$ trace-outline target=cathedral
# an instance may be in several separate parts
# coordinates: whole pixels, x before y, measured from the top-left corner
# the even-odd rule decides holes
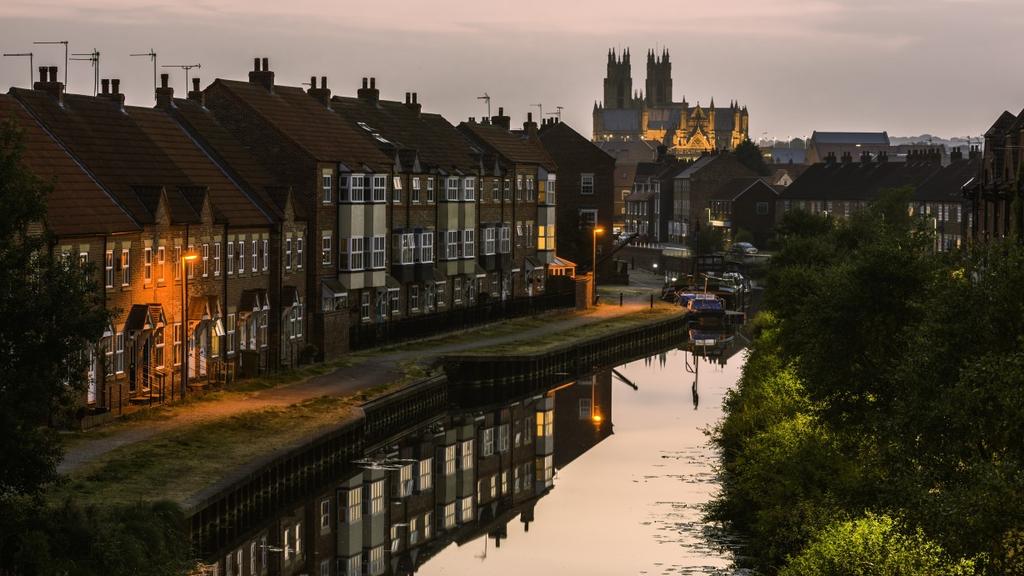
[[[593,141],[616,141],[642,139],[658,146],[664,145],[670,154],[685,158],[695,158],[706,152],[725,149],[731,150],[748,137],[749,116],[746,107],[734,102],[728,107],[716,108],[713,98],[707,107],[690,105],[684,98],[682,102],[673,102],[671,63],[667,48],[660,55],[649,50],[647,59],[646,92],[634,92],[631,74],[630,52],[628,48],[619,55],[609,49],[603,103],[595,103],[593,114]]]

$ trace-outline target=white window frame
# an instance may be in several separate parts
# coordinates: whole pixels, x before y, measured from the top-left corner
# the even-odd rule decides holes
[[[411,196],[410,203],[420,203],[420,194],[421,186],[420,177],[414,176],[411,183]]]
[[[594,195],[594,173],[581,173],[580,188],[580,195]]]
[[[499,253],[503,254],[507,254],[511,253],[511,227],[507,224],[505,224],[500,227],[500,238]]]
[[[321,265],[331,265],[333,260],[332,255],[333,252],[331,231],[321,231]]]
[[[463,178],[463,201],[475,201],[476,183],[476,178],[471,176]]]
[[[384,269],[386,265],[386,236],[382,235],[372,236],[372,269]]]
[[[488,227],[483,229],[484,235],[483,254],[488,255],[494,255],[496,250],[496,227]]]
[[[374,174],[372,178],[372,202],[376,203],[387,202],[387,174]]]
[[[459,190],[460,178],[453,176],[446,178],[445,195],[445,199],[450,202],[459,200],[460,195]]]
[[[121,275],[121,286],[126,287],[130,285],[130,248],[122,248],[120,257]]]
[[[351,185],[349,189],[350,201],[354,203],[362,203],[366,201],[366,174],[352,174],[350,178]]]
[[[322,174],[321,186],[322,192],[322,198],[321,202],[324,204],[331,204],[333,201],[333,187],[332,174],[330,170],[324,170]]]
[[[430,231],[420,233],[420,242],[417,248],[418,256],[419,261],[425,263],[433,262],[434,258],[434,232]]]
[[[463,231],[463,242],[464,248],[462,256],[463,258],[468,259],[474,258],[476,254],[475,233],[476,229],[467,229]]]

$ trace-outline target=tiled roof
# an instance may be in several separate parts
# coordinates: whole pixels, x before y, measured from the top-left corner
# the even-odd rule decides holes
[[[52,183],[53,189],[48,199],[47,226],[58,236],[101,234],[136,231],[141,228],[105,189],[52,138],[46,132],[15,99],[7,95],[0,95],[0,120],[12,119],[22,131],[25,147],[23,160],[30,170],[45,181]]]
[[[1004,111],[996,121],[986,133],[985,136],[992,136],[1008,129],[1016,122],[1017,117],[1008,111]]]
[[[890,142],[887,132],[822,132],[814,131],[811,138],[816,144],[863,145],[879,145],[888,146]]]
[[[962,199],[962,187],[972,179],[979,175],[981,166],[980,158],[974,159],[963,159],[955,161],[940,170],[916,189],[913,195],[913,200],[924,201],[936,201],[957,202]]]
[[[542,143],[550,155],[554,158],[573,158],[582,161],[591,160],[614,165],[615,159],[604,150],[580,134],[564,122],[556,122],[543,125],[540,130],[539,136]]]
[[[683,170],[676,174],[674,178],[688,178],[692,176],[697,172],[717,159],[721,156],[717,154],[705,154],[690,164]]]
[[[381,152],[370,136],[358,130],[325,107],[301,88],[275,85],[271,93],[260,85],[241,81],[218,79],[207,90],[222,87],[238,101],[246,105],[270,124],[282,135],[296,144],[312,157],[320,161],[341,162],[353,168],[365,165],[373,170],[386,171],[391,167],[392,159]]]
[[[863,201],[870,201],[876,198],[882,190],[906,187],[917,188],[942,168],[939,164],[928,162],[899,163],[895,162],[872,163],[851,162],[847,163],[838,162],[834,163],[819,163],[811,166],[780,195],[785,199],[816,199]]]
[[[766,184],[762,179],[754,177],[737,178],[730,181],[718,188],[708,196],[708,200],[721,200],[736,201],[745,193],[752,188],[760,185],[775,193],[774,189]]]
[[[490,124],[464,122],[459,125],[459,129],[468,134],[481,144],[514,163],[539,164],[551,170],[556,170],[555,163],[539,144],[531,142],[525,137],[496,125]]]
[[[332,108],[356,128],[371,136],[375,132],[391,143],[399,150],[415,150],[421,164],[426,168],[434,168],[448,171],[457,170],[468,172],[476,170],[480,164],[476,157],[480,152],[452,125],[438,114],[420,114],[402,102],[381,100],[375,104],[358,98],[346,97],[333,97]],[[377,140],[379,146],[386,149],[386,145]]]

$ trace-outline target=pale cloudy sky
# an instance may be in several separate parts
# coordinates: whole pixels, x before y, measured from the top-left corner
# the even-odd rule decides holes
[[[152,68],[146,59],[127,55],[155,48],[161,64],[200,64],[204,84],[216,77],[244,79],[254,56],[268,56],[279,83],[294,84],[325,74],[334,93],[354,95],[362,76],[375,76],[383,98],[402,99],[405,91],[417,91],[426,110],[443,113],[453,123],[487,112],[477,97],[486,91],[518,123],[541,102],[546,114],[563,105],[563,119],[589,136],[593,102],[601,98],[608,47],[631,47],[634,88],[643,88],[647,48],[667,47],[673,56],[674,98],[724,105],[734,98],[750,107],[752,136],[794,137],[816,130],[888,130],[891,135],[935,134],[948,137],[982,134],[1005,108],[1018,113],[1024,106],[1024,84],[1020,72],[1020,30],[1024,30],[1024,0],[648,0],[644,2],[601,0],[334,0],[144,0],[4,0],[0,5],[0,52],[36,52],[36,65],[64,65],[61,47],[31,45],[36,40],[70,40],[72,52],[100,51],[102,77],[119,77],[131,104],[151,103]],[[0,59],[0,90],[28,83],[28,61],[17,58]],[[72,92],[92,93],[92,72],[87,62],[72,62],[69,85]],[[180,94],[185,89],[183,72],[166,69]]]

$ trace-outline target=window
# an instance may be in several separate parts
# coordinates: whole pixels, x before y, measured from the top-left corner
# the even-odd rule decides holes
[[[347,268],[349,270],[362,270],[364,267],[364,246],[365,239],[361,237],[357,237],[355,238],[350,238],[347,243],[348,247]]]
[[[537,411],[536,416],[536,426],[537,424],[536,434],[537,438],[553,436],[553,412],[549,410],[547,411]]]
[[[128,286],[130,283],[130,250],[126,248],[121,250],[120,268],[121,266],[121,286]]]
[[[235,350],[236,328],[236,315],[232,313],[227,316],[226,336],[227,344],[227,354],[233,354]]]
[[[597,223],[598,213],[598,209],[579,209],[579,222],[581,227],[588,228],[594,227]]]
[[[125,338],[124,332],[118,332],[115,337],[115,366],[114,366],[116,374],[123,374],[125,366],[124,358]]]
[[[461,466],[463,470],[469,470],[473,468],[473,440],[467,440],[462,442],[461,447],[461,453],[462,457],[461,462]]]
[[[182,254],[180,245],[174,247],[173,252],[173,258],[172,263],[174,270],[174,280],[181,280],[182,264],[182,260],[181,258]]]
[[[213,273],[215,277],[220,276],[221,270],[221,246],[220,242],[215,242],[213,245]]]
[[[517,202],[522,200],[523,184],[523,175],[516,175],[515,194],[515,199]]]
[[[455,230],[448,230],[446,233],[446,254],[445,252],[446,259],[452,260],[453,259],[458,259],[459,237],[459,231]]]
[[[196,268],[195,260],[187,261],[187,278],[191,279],[195,278]],[[191,243],[189,246],[188,244],[187,254],[190,255],[195,253],[194,247]]]
[[[330,518],[330,499],[325,499],[320,501],[320,530],[321,534],[328,533],[330,532],[331,525]]]
[[[332,203],[332,173],[328,170],[324,170],[322,176],[322,204],[328,204]]]
[[[404,265],[414,263],[415,234],[411,233],[404,233],[400,235],[400,256],[399,263]]]
[[[332,243],[331,232],[327,231],[322,231],[321,246],[321,263],[324,265],[330,265],[332,261]]]
[[[475,200],[475,187],[476,183],[474,177],[465,177],[463,184],[463,199],[467,201],[471,201]]]
[[[323,560],[320,564],[320,576],[330,576],[330,570],[331,560]]]
[[[388,297],[390,304],[390,311],[391,315],[395,315],[399,314],[400,310],[399,304],[401,299],[399,297],[400,293],[399,289],[388,289]]]
[[[369,557],[368,568],[370,576],[378,576],[384,574],[386,567],[384,559],[384,546],[378,546],[371,549],[369,553]]]
[[[292,550],[290,544],[290,530],[287,526],[283,531],[283,558],[286,562],[289,560]]]
[[[372,237],[372,265],[373,269],[383,269],[385,266],[385,251],[386,247],[385,240],[385,236],[381,235]]]
[[[398,495],[401,499],[412,495],[414,486],[414,482],[412,477],[413,473],[413,468],[412,464],[407,464],[400,467],[399,474]]]
[[[468,496],[461,499],[460,511],[459,518],[460,522],[467,522],[472,520],[473,516],[473,501],[472,496]]]
[[[351,195],[351,202],[364,202],[365,198],[366,176],[362,174],[353,174],[350,179],[351,183],[350,191]]]
[[[182,362],[182,344],[183,338],[182,323],[175,323],[172,328],[173,344],[173,360],[175,365],[180,365]]]
[[[425,512],[423,519],[423,527],[424,539],[430,539],[432,534],[432,512]]]
[[[370,502],[369,503],[369,513],[372,515],[382,514],[384,510],[384,480],[378,480],[370,484],[369,489]]]
[[[546,191],[543,186],[545,182],[541,182],[541,188],[539,191],[539,202],[549,205],[556,205],[556,180],[554,175],[549,175],[546,182]]]
[[[251,242],[251,272],[255,273],[259,271],[260,258],[258,255],[259,240],[253,239]]]
[[[445,475],[449,476],[454,474],[456,470],[456,445],[445,446]]]
[[[386,202],[386,186],[387,180],[386,175],[380,174],[374,174],[372,181],[372,202]]]
[[[418,462],[417,477],[418,490],[421,492],[432,488],[432,458],[426,458]]]
[[[511,180],[507,178],[503,182],[503,200],[508,201],[511,199]]]
[[[154,343],[155,347],[154,362],[157,368],[163,368],[165,364],[164,357],[164,328],[156,328],[154,332]]]
[[[455,303],[460,303],[462,300],[462,278],[456,277],[453,281],[453,295]]]
[[[542,225],[538,225],[537,246],[538,250],[555,250],[555,228],[554,223],[546,226]]]
[[[261,310],[259,313],[259,329],[260,333],[259,335],[261,343],[261,348],[267,348],[269,343],[268,332],[268,324],[269,310]]]
[[[233,241],[229,241],[226,245],[227,259],[227,271],[228,275],[233,274],[235,269],[235,244]]]
[[[509,480],[509,475],[507,470],[501,472],[501,494],[504,495],[508,494]]]
[[[436,290],[436,300],[438,306],[442,306],[446,305],[446,282],[438,282],[435,284]]]
[[[428,263],[433,261],[433,248],[434,232],[425,232],[420,234],[419,257],[419,262]]]
[[[303,268],[303,257],[304,243],[304,239],[301,235],[296,238],[296,268],[300,270]]]
[[[427,203],[434,203],[435,199],[434,178],[430,176],[427,180]]]
[[[511,230],[509,224],[501,225],[500,232],[500,245],[499,250],[501,254],[507,254],[511,252]]]
[[[444,529],[450,529],[454,527],[456,523],[456,506],[454,502],[445,505],[444,512]]]
[[[497,178],[492,181],[492,201],[499,202],[501,197],[501,191],[500,182]]]
[[[360,554],[346,559],[339,559],[339,572],[344,566],[344,576],[362,576],[362,559]]]
[[[483,228],[484,236],[483,254],[487,255],[491,255],[495,254],[496,243],[495,236],[496,229],[493,227]]]
[[[475,242],[475,229],[467,229],[463,231],[464,247],[463,258],[472,258],[476,255]]]
[[[292,240],[289,236],[285,241],[285,251],[284,266],[286,270],[291,270],[292,264]]]
[[[446,181],[446,194],[445,199],[448,201],[457,201],[459,198],[459,177],[448,177]]]
[[[483,431],[481,446],[482,457],[488,457],[494,454],[494,428],[488,428]]]
[[[245,241],[239,240],[236,245],[237,257],[237,261],[238,267],[237,271],[239,274],[244,273],[245,269]]]
[[[402,199],[402,181],[400,176],[394,176],[393,178],[392,193],[393,191],[392,198],[393,203],[401,203]]]
[[[533,418],[529,416],[524,418],[523,435],[523,439],[525,445],[531,442],[531,438],[533,422]]]
[[[152,282],[152,275],[153,256],[151,247],[144,247],[144,283],[148,284]]]
[[[769,209],[768,202],[757,202],[756,207],[756,215],[768,215]]]
[[[345,511],[341,520],[345,523],[352,524],[361,520],[362,512],[362,500],[361,489],[355,488],[347,491],[341,501],[345,503]]]
[[[501,424],[498,429],[498,452],[507,452],[509,448],[509,424]]]
[[[294,548],[296,556],[302,554],[301,539],[301,522],[297,522],[294,527],[294,532],[295,544]]]
[[[411,203],[420,203],[420,193],[421,185],[419,177],[413,177],[411,185]]]
[[[412,517],[409,522],[409,546],[415,545],[419,539],[418,526],[418,517]]]
[[[585,173],[581,175],[581,182],[580,195],[592,195],[594,192],[594,173]]]
[[[361,294],[361,318],[364,320],[370,320],[370,293],[364,290]]]
[[[592,403],[590,398],[580,398],[578,404],[578,418],[581,420],[589,420],[593,415],[593,410]]]
[[[249,552],[250,575],[254,576],[257,572],[257,546],[256,542],[251,542]]]
[[[419,310],[419,299],[420,289],[418,285],[413,285],[409,287],[409,305],[411,310]]]

